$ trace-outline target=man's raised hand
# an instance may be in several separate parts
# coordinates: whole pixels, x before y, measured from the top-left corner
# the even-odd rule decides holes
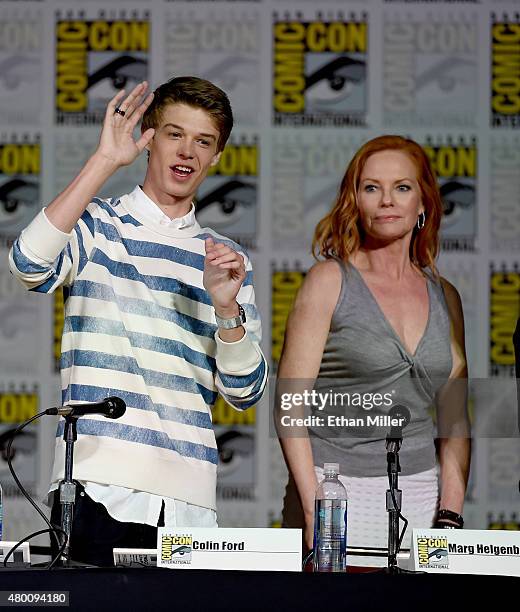
[[[146,146],[152,139],[156,131],[152,128],[147,129],[136,141],[133,134],[134,129],[153,100],[153,93],[149,93],[143,101],[141,100],[147,89],[148,82],[144,81],[135,87],[125,99],[125,90],[119,91],[109,102],[106,112],[97,152],[117,167],[131,164],[142,152]]]

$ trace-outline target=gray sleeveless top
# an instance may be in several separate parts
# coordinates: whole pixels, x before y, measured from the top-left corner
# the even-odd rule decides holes
[[[331,324],[314,390],[329,399],[324,409],[312,408],[312,415],[321,419],[308,428],[312,447],[315,466],[330,462],[340,463],[340,474],[358,477],[387,475],[385,439],[390,428],[387,417],[391,406],[406,406],[411,414],[411,422],[403,429],[403,441],[400,453],[401,474],[408,475],[431,469],[435,465],[434,430],[431,413],[435,393],[448,378],[452,368],[449,315],[441,283],[428,274],[429,312],[427,326],[414,354],[409,354],[377,303],[358,270],[351,264],[339,262],[342,272],[342,286]]]

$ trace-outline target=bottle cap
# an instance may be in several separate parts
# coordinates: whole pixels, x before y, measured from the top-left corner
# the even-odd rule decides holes
[[[325,473],[330,473],[339,474],[339,464],[337,463],[324,463],[324,468],[323,468]]]

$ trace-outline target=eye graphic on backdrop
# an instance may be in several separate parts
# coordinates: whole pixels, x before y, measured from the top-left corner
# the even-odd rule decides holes
[[[474,70],[476,66],[475,62],[462,59],[452,56],[440,60],[416,76],[415,85],[417,91],[433,83],[438,85],[439,89],[446,93],[454,90],[458,84],[463,85],[471,84],[474,80]]]
[[[474,205],[475,197],[475,189],[473,185],[469,185],[456,180],[452,180],[445,183],[440,187],[440,191],[443,203],[443,212],[442,225],[445,227],[453,224],[457,222],[464,210],[468,209]]]
[[[254,438],[252,434],[235,430],[227,430],[216,437],[216,441],[219,454],[219,459],[218,472],[219,476],[227,476],[238,470],[243,463],[250,457],[253,452],[254,446]]]
[[[88,76],[88,82],[87,89],[106,79],[110,79],[115,89],[121,89],[133,85],[129,81],[138,83],[144,80],[147,75],[147,61],[128,55],[122,55],[103,65]]]
[[[36,441],[36,434],[33,432],[20,431],[16,436],[11,447],[11,459],[13,462],[17,455],[28,454],[33,454],[34,452]],[[4,431],[0,435],[0,456],[3,461],[7,462],[8,457],[7,454],[7,448],[15,428]]]
[[[197,219],[202,226],[206,225],[210,226],[223,227],[231,225],[237,222],[250,206],[254,205],[256,198],[256,186],[239,180],[233,179],[222,184],[198,200],[196,202]]]
[[[40,72],[38,59],[22,55],[12,55],[0,62],[0,82],[5,89],[10,90],[17,89],[23,82],[30,83],[37,79]]]
[[[330,104],[339,102],[349,97],[354,90],[354,86],[365,80],[366,76],[366,67],[365,62],[354,59],[347,56],[339,56],[319,68],[307,76],[305,86],[307,98],[312,102]]]
[[[210,68],[202,73],[202,77],[216,84],[227,92],[234,90],[241,82],[243,84],[253,80],[257,63],[250,59],[235,57],[227,57]]]
[[[4,183],[0,187],[0,226],[9,226],[14,225],[24,219],[27,213],[27,207],[33,207],[39,198],[39,186],[35,183],[18,177],[14,177]]]
[[[0,307],[0,334],[7,340],[12,340],[21,334],[32,333],[28,325],[29,322],[35,322],[35,310],[34,305],[16,301],[9,301]]]

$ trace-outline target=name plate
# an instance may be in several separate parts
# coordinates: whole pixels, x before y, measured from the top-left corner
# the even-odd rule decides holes
[[[302,553],[302,535],[300,529],[260,528],[174,528],[160,527],[158,533],[157,566],[178,569],[258,570],[291,571],[301,571]]]
[[[121,548],[114,548],[113,553],[114,565],[117,567],[157,567],[157,549],[143,549]]]
[[[7,564],[30,564],[30,553],[29,542],[24,542],[10,555]],[[16,541],[0,541],[0,563],[3,567],[5,557],[9,552],[17,543]]]
[[[492,530],[477,530],[413,529],[413,539],[410,566],[413,570],[434,573],[455,573],[520,576],[520,531]]]

